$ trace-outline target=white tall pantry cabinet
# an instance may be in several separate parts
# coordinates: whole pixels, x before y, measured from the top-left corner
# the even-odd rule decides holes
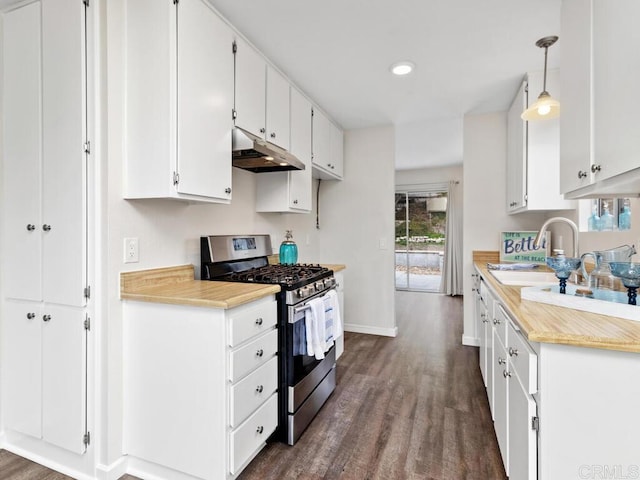
[[[89,441],[87,421],[87,347],[89,320],[86,307],[90,294],[88,282],[88,203],[87,178],[90,149],[87,108],[87,5],[74,0],[42,0],[18,6],[3,13],[3,122],[4,216],[2,261],[3,265],[2,366],[2,420],[7,431],[28,435],[79,454],[84,452]]]

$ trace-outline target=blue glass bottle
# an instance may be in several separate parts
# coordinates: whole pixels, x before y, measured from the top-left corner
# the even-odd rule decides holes
[[[619,219],[618,223],[620,231],[621,230],[629,230],[631,227],[631,214],[628,206],[624,205],[623,210],[619,215]]]
[[[279,251],[279,260],[280,264],[297,264],[298,253],[297,246],[293,240],[292,234],[292,230],[287,230],[285,236],[285,240],[281,243]]]

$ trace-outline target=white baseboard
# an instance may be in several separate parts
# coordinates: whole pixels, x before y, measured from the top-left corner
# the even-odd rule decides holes
[[[114,462],[108,465],[98,464],[96,468],[96,476],[97,480],[117,480],[128,472],[128,456],[122,456]]]
[[[462,344],[468,346],[476,346],[476,347],[480,345],[479,340],[477,337],[470,336],[466,335],[462,335]]]
[[[397,327],[389,328],[378,327],[372,326],[353,324],[344,324],[344,330],[350,332],[393,337],[397,337]]]

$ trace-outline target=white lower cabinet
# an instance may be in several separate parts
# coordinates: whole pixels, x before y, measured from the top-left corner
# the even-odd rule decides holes
[[[496,329],[493,330],[494,352],[493,364],[494,372],[494,427],[499,447],[506,473],[510,476],[509,469],[509,445],[509,373],[507,362],[507,349],[503,344],[498,334]]]
[[[2,360],[4,374],[3,385],[3,400],[4,424],[7,429],[32,436],[76,453],[85,453],[85,445],[87,393],[86,386],[86,360],[87,334],[84,309],[33,302],[6,301],[3,323]]]
[[[124,303],[125,341],[125,453],[139,461],[141,469],[151,472],[159,465],[167,469],[162,475],[171,475],[171,470],[206,480],[235,478],[264,446],[266,439],[276,430],[278,413],[277,396],[277,304],[272,295],[231,309],[223,309],[129,301]]]

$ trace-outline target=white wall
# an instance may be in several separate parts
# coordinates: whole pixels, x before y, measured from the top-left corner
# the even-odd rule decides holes
[[[463,344],[476,345],[477,340],[473,315],[473,300],[471,276],[473,269],[472,254],[473,250],[499,250],[499,236],[501,231],[538,229],[544,221],[545,215],[538,213],[522,213],[514,215],[506,214],[506,112],[477,115],[466,115],[464,121],[464,152],[463,173],[464,195],[463,206],[464,322]]]
[[[395,175],[395,180],[396,186],[402,186],[419,184],[438,183],[452,181],[463,181],[463,169],[462,164],[454,166],[400,170],[396,170]]]

